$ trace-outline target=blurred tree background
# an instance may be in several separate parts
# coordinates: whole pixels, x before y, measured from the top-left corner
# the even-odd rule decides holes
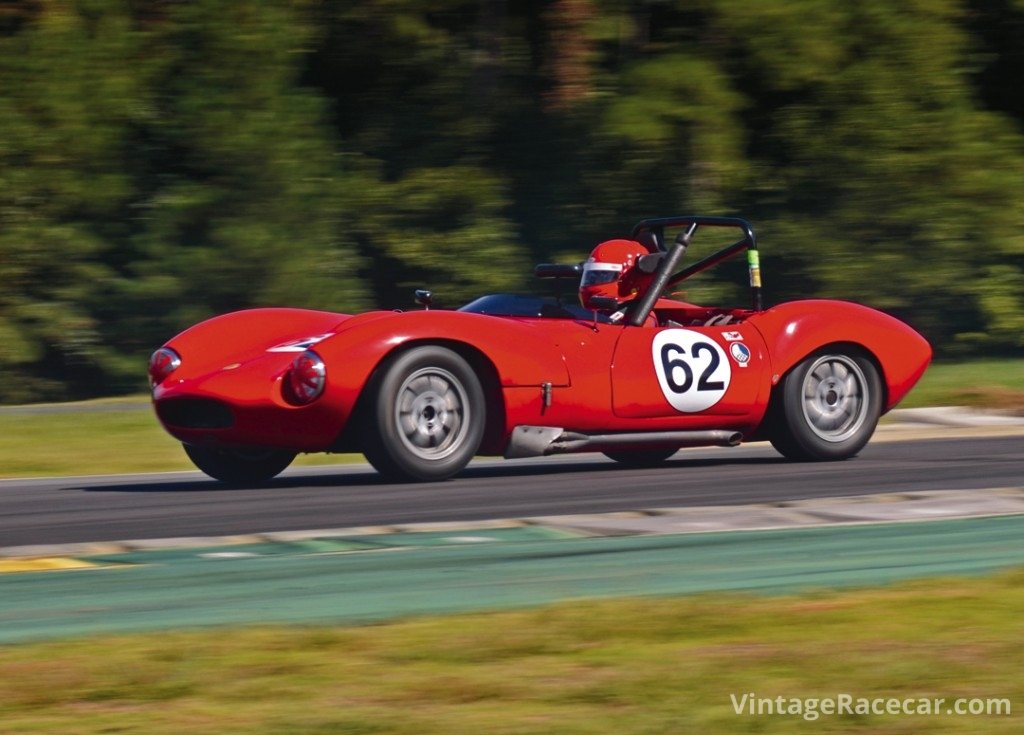
[[[454,306],[486,291],[530,289],[529,267],[540,260],[581,259],[597,241],[627,233],[641,217],[695,212],[746,216],[759,232],[768,301],[815,296],[854,299],[894,313],[925,332],[941,355],[1020,354],[1024,335],[1024,0],[861,0],[523,0],[0,0],[0,402],[74,398],[141,389],[147,353],[184,326],[215,313],[256,305],[294,305],[336,310],[410,306],[412,288],[432,286],[444,305]],[[728,284],[709,282],[695,291],[727,298]]]

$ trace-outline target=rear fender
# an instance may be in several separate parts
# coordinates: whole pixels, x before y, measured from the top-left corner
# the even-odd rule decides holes
[[[760,331],[767,345],[771,363],[772,386],[776,385],[786,373],[809,355],[826,346],[841,343],[856,345],[867,351],[879,366],[886,391],[884,411],[889,411],[900,402],[925,372],[932,355],[931,347],[922,336],[908,325],[889,315],[855,303],[826,300],[807,300],[782,304],[751,316],[747,321]]]

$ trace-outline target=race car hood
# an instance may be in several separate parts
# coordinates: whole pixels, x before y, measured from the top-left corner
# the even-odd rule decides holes
[[[290,363],[295,354],[335,334],[353,316],[321,311],[281,308],[264,308],[233,312],[204,321],[182,332],[165,344],[181,356],[182,364],[175,374],[175,378],[191,378],[222,370],[227,365],[243,366],[258,358],[277,355],[271,362]]]

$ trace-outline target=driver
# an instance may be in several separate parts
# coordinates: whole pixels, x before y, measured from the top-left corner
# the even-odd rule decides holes
[[[617,239],[604,242],[595,247],[589,258],[583,265],[583,271],[579,291],[581,304],[586,308],[593,311],[602,311],[590,301],[596,297],[614,298],[619,308],[612,316],[612,321],[620,321],[624,312],[623,307],[643,292],[653,279],[653,274],[642,273],[638,266],[639,258],[651,252],[637,241]]]

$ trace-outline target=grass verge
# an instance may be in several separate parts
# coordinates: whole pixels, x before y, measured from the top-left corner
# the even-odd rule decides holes
[[[332,733],[490,733],[789,733],[802,731],[895,733],[1019,733],[1024,712],[1024,673],[1019,652],[1024,633],[1024,570],[987,578],[919,581],[895,588],[819,592],[780,598],[727,595],[566,603],[527,611],[430,618],[366,627],[309,627],[242,629],[110,637],[0,648],[0,733],[61,733],[65,735],[112,732],[308,735]],[[842,715],[807,723],[798,716],[735,715],[729,696],[752,692],[759,697],[853,697],[1007,698],[1014,712],[1009,716]]]
[[[137,406],[147,397],[136,396],[128,399],[107,399],[58,407],[60,412],[24,413],[0,409],[0,477],[18,477],[186,470],[194,469],[177,443],[160,428],[150,408]],[[971,405],[1024,411],[1024,360],[1005,359],[934,365],[900,407],[936,405]],[[314,465],[360,460],[358,455],[320,455],[299,456],[296,465]]]
[[[963,405],[1014,411],[1024,413],[1024,359],[987,359],[961,363],[941,363],[930,366],[924,377],[899,407],[915,407],[949,405]]]
[[[146,397],[115,401],[83,402],[82,410],[51,413],[0,413],[0,477],[25,477],[195,470],[178,442],[168,435],[158,423],[151,408],[136,405]],[[327,464],[362,459],[357,455],[316,455],[301,455],[296,461],[297,465]]]

